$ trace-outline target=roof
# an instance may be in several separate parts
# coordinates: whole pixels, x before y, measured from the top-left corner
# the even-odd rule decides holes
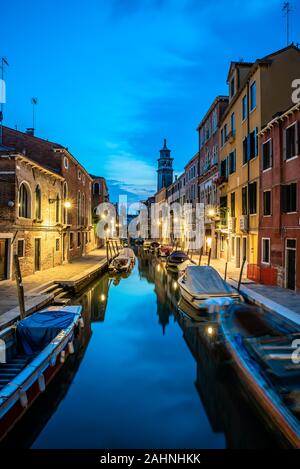
[[[204,124],[213,110],[220,101],[229,101],[229,97],[224,95],[218,95],[214,100],[213,102],[204,116],[198,126],[196,130],[198,131]]]
[[[189,165],[193,163],[195,159],[196,160],[199,156],[199,152],[197,151],[194,155],[188,162],[185,166],[184,168],[186,169]]]
[[[3,140],[4,146],[8,146],[11,151],[16,151],[28,157],[32,160],[38,161],[43,166],[53,171],[61,172],[61,159],[55,156],[58,154],[55,152],[64,152],[85,172],[88,177],[90,177],[86,170],[73,155],[69,152],[68,148],[60,144],[32,135],[7,127],[3,126]]]
[[[5,152],[1,149],[4,147],[0,147],[0,163],[1,161],[1,157],[7,156],[11,159],[17,160],[20,161],[24,161],[30,166],[33,168],[37,169],[42,173],[46,174],[50,176],[63,181],[65,178],[61,175],[54,171],[45,167],[37,162],[26,156],[21,153],[17,153]]]
[[[222,117],[222,122],[227,117],[233,105],[239,97],[245,85],[250,79],[251,77],[260,66],[271,65],[273,57],[274,57],[282,53],[292,49],[296,51],[300,54],[300,49],[293,44],[285,47],[265,56],[265,57],[256,60],[252,65],[250,69],[233,98],[231,100],[229,104]]]
[[[260,134],[264,134],[264,133],[272,128],[274,124],[276,124],[283,120],[289,115],[295,112],[300,111],[300,103],[296,103],[298,104],[293,105],[290,107],[285,111],[281,113],[272,119],[268,124],[263,127],[259,133]]]

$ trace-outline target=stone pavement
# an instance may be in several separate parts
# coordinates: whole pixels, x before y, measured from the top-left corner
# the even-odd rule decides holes
[[[294,292],[290,290],[281,287],[265,285],[256,283],[246,277],[247,270],[245,265],[241,285],[241,293],[251,301],[258,305],[262,306],[266,309],[275,312],[300,325],[300,294]],[[237,287],[239,278],[240,270],[228,262],[227,273],[227,280],[232,286]],[[220,275],[224,278],[225,266],[225,260],[211,259],[210,265],[219,271]],[[208,260],[207,256],[202,256],[201,265],[207,265]],[[198,264],[199,256],[193,256],[193,260]]]
[[[37,272],[34,274],[23,278],[23,282],[25,294],[25,301],[26,311],[30,310],[33,308],[37,309],[38,306],[42,307],[45,302],[51,300],[51,296],[38,293],[38,290],[40,290],[54,282],[61,280],[72,280],[72,278],[76,278],[80,275],[84,276],[86,272],[90,272],[93,267],[97,269],[100,263],[104,263],[106,258],[106,253],[105,249],[96,249],[85,256],[71,262],[72,263],[65,264],[46,270]],[[0,317],[5,313],[17,307],[18,307],[18,302],[16,284],[14,280],[6,280],[0,282]]]

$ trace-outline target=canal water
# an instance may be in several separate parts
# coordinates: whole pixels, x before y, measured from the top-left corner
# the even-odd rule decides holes
[[[112,279],[106,274],[90,286],[75,302],[84,306],[85,327],[80,350],[65,365],[59,374],[12,433],[6,443],[8,445],[38,448],[243,448],[274,446],[273,442],[241,390],[229,366],[219,361],[206,333],[207,325],[203,323],[203,328],[194,328],[177,310],[178,294],[177,281],[167,273],[163,263],[152,256],[141,253],[129,278],[120,277]]]

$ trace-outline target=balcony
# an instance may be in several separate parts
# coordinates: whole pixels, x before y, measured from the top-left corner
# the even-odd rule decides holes
[[[231,131],[227,134],[226,138],[226,142],[233,143],[235,139],[235,131]]]
[[[217,187],[220,187],[224,185],[228,182],[228,177],[226,176],[219,176],[219,177],[215,182]]]

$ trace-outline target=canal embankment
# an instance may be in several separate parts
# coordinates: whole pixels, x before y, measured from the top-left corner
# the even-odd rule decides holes
[[[246,268],[244,270],[241,281],[240,291],[246,300],[266,310],[279,315],[300,326],[300,295],[290,290],[283,288],[255,283],[254,281],[250,280],[246,277]],[[228,263],[226,280],[233,288],[238,288],[240,269],[235,267],[230,263]],[[225,273],[225,261],[217,259],[211,259],[210,265],[216,269],[223,278]],[[202,256],[201,261],[201,265],[207,265],[208,261],[208,256]],[[197,265],[199,262],[199,256],[193,256],[193,259]]]
[[[27,315],[32,313],[50,304],[62,295],[66,289],[76,293],[84,288],[107,268],[106,249],[96,249],[85,256],[66,264],[61,265],[44,271],[39,271],[32,275],[23,278],[23,282],[25,294],[25,309]],[[16,284],[15,280],[7,280],[0,283],[0,330],[14,323],[20,316]]]

